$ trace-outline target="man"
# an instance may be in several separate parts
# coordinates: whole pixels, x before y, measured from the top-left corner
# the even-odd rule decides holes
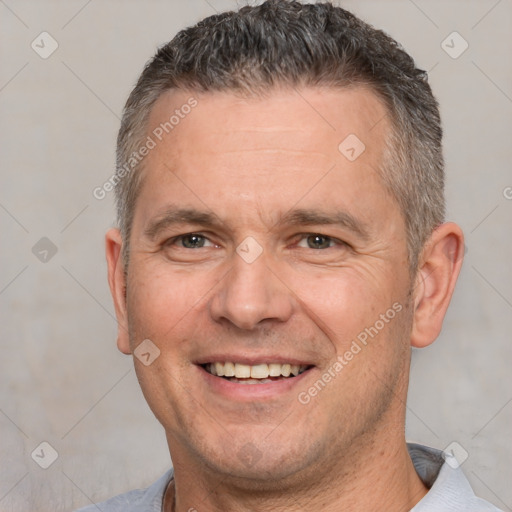
[[[146,490],[133,491],[98,505],[102,511],[374,511],[490,511],[498,509],[475,496],[453,457],[436,450],[404,442],[404,425],[411,347],[427,347],[438,335],[463,260],[463,234],[456,224],[444,222],[443,169],[439,112],[425,75],[395,41],[340,8],[327,4],[307,5],[279,0],[270,0],[259,6],[214,16],[182,32],[160,50],[144,70],[127,103],[119,133],[116,184],[119,227],[108,232],[106,242],[109,278],[119,324],[118,348],[133,355],[138,378],[149,405],[165,429],[174,469]]]

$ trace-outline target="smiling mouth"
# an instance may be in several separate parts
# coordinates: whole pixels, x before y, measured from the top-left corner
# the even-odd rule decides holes
[[[288,379],[294,378],[308,370],[312,366],[305,365],[283,364],[278,363],[258,364],[253,366],[239,363],[227,362],[217,362],[201,365],[207,372],[214,376],[221,377],[231,382],[242,384],[261,384]]]

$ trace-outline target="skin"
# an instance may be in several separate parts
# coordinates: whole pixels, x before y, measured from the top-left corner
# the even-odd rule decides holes
[[[134,357],[137,375],[148,404],[165,428],[176,477],[166,492],[165,510],[234,511],[326,510],[335,511],[409,510],[428,492],[416,474],[406,448],[404,429],[411,346],[424,347],[436,339],[462,263],[463,237],[459,226],[447,222],[436,229],[424,247],[414,281],[408,271],[405,223],[397,204],[385,188],[376,170],[382,162],[385,136],[390,130],[384,106],[370,90],[360,88],[338,90],[314,88],[273,90],[266,99],[242,99],[231,93],[193,94],[199,105],[145,157],[143,181],[135,208],[128,269],[123,267],[121,234],[115,228],[106,234],[106,247],[110,283],[119,323],[118,349],[129,355],[146,338],[159,348],[160,356],[147,367]],[[286,384],[226,385],[226,380],[208,375],[199,364],[216,360],[251,362],[268,361],[308,363],[311,369]],[[359,336],[395,304],[403,307],[306,405],[298,400],[299,394],[311,388]],[[162,96],[152,110],[148,134],[188,100],[192,93],[172,90]],[[178,208],[211,214],[213,225],[200,218],[166,224],[158,221]],[[349,134],[355,134],[367,147],[352,163],[337,148]],[[330,215],[340,212],[353,223],[329,224],[323,220],[290,215],[300,209]],[[246,254],[236,251],[247,236],[255,240]],[[255,255],[259,245],[260,255],[249,264],[240,254]],[[177,238],[194,232],[199,238]]]

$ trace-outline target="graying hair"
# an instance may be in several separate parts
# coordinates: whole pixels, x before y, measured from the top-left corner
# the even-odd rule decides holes
[[[427,74],[416,67],[413,60],[394,39],[364,22],[346,10],[328,3],[307,4],[284,0],[268,0],[258,6],[246,6],[237,11],[214,15],[178,33],[173,40],[161,47],[145,67],[125,106],[117,142],[116,199],[119,226],[123,237],[123,259],[128,263],[129,241],[135,206],[142,175],[140,163],[126,167],[127,163],[144,143],[148,135],[148,119],[155,102],[167,90],[178,89],[197,93],[227,91],[247,96],[263,96],[279,86],[302,87],[369,87],[386,104],[392,129],[387,139],[386,153],[378,171],[385,185],[396,199],[405,220],[410,270],[415,272],[421,249],[431,233],[444,220],[444,165],[442,151],[442,132],[438,106],[427,80]]]

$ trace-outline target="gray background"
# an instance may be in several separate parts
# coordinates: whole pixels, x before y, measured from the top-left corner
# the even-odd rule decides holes
[[[0,134],[1,146],[0,225],[2,234],[0,264],[1,349],[0,375],[0,511],[68,510],[154,481],[170,464],[163,431],[146,406],[137,384],[131,360],[117,352],[115,345],[116,326],[107,284],[102,235],[115,222],[111,195],[99,202],[91,193],[113,173],[115,138],[122,106],[146,60],[181,28],[217,11],[236,7],[235,0],[143,1],[46,1],[0,0]],[[342,1],[345,6],[398,39],[428,73],[441,106],[445,130],[449,216],[466,230],[467,259],[441,337],[432,347],[414,353],[407,423],[407,439],[443,448],[456,441],[469,455],[462,465],[477,493],[506,510],[512,510],[510,425],[512,417],[511,354],[512,303],[511,254],[512,185],[511,160],[512,66],[512,1],[506,0],[450,1]],[[48,59],[42,59],[30,46],[42,31],[48,31],[60,46]],[[455,60],[440,45],[455,30],[469,43],[469,48]],[[47,470],[35,463],[51,462],[51,450],[38,447],[44,440],[54,447],[59,457]],[[58,248],[43,261],[46,241],[33,248],[43,236]],[[462,41],[452,38],[446,42],[457,52]]]

